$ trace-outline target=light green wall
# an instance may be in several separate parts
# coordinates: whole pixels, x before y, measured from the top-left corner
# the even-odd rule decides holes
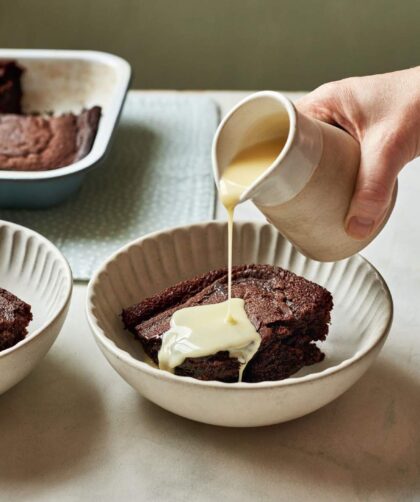
[[[420,64],[420,0],[142,0],[0,0],[0,47],[96,49],[117,53],[130,61],[133,66],[135,75],[134,86],[144,88],[170,88],[257,89],[261,88],[310,89],[325,81],[352,75],[387,71]]]

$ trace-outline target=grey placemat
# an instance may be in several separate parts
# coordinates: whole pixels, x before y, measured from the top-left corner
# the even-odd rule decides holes
[[[136,93],[129,93],[112,150],[105,164],[89,174],[80,192],[72,199],[60,206],[45,210],[0,210],[0,218],[18,223],[38,231],[58,246],[69,260],[75,279],[88,279],[105,258],[127,242],[145,234],[160,229],[213,218],[215,197],[210,155],[212,139],[218,123],[218,109],[214,102],[205,97],[140,95]]]

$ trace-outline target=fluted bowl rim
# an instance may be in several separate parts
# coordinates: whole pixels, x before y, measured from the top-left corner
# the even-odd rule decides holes
[[[56,246],[44,236],[33,230],[18,224],[4,220],[0,220],[0,228],[5,227],[15,231],[19,232],[28,237],[32,237],[44,247],[52,252],[53,256],[59,263],[65,278],[65,291],[55,309],[42,325],[32,331],[16,344],[6,349],[0,351],[0,359],[5,358],[13,353],[21,350],[26,346],[30,345],[33,341],[44,333],[48,331],[49,327],[64,313],[70,301],[72,293],[73,285],[72,271],[66,259]]]

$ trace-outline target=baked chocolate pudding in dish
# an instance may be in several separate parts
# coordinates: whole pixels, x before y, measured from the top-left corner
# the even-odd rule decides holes
[[[261,338],[258,349],[243,369],[242,382],[256,382],[286,379],[303,367],[322,361],[325,356],[314,343],[325,339],[328,333],[331,310],[333,306],[332,296],[326,289],[295,274],[279,267],[267,265],[245,265],[232,268],[232,297],[244,300],[244,309],[249,320]],[[147,355],[158,365],[163,336],[168,332],[173,314],[181,309],[190,307],[216,304],[227,301],[228,295],[227,282],[228,278],[227,269],[223,268],[177,284],[122,311],[123,324],[140,340]],[[201,357],[188,357],[173,370],[176,375],[193,377],[202,380],[216,380],[224,382],[237,382],[240,378],[241,363],[229,351],[224,350]]]
[[[0,60],[0,113],[12,113],[21,114],[21,101],[22,97],[21,80],[21,76],[24,70],[16,62],[8,60]]]
[[[96,133],[101,113],[99,107],[94,107],[88,110],[83,110],[78,116],[70,113],[59,116],[42,116],[32,115],[0,114],[0,169],[5,170],[34,171],[49,170],[67,166],[79,160],[87,155],[91,149]]]
[[[32,319],[31,306],[26,303],[5,289],[0,288],[0,351],[13,346],[23,339],[27,334],[27,327]]]
[[[101,108],[97,106],[82,110],[79,114],[69,113],[55,116],[51,113],[45,114],[22,114],[21,106],[22,90],[20,79],[24,69],[12,61],[0,61],[0,170],[33,171],[44,171],[67,166],[83,158],[90,152],[96,135],[101,114]]]

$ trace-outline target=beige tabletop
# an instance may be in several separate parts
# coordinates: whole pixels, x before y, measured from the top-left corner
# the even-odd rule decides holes
[[[402,173],[398,201],[394,214],[384,231],[363,253],[383,274],[393,294],[395,303],[395,321],[389,338],[376,363],[356,385],[333,403],[310,415],[292,422],[258,429],[226,429],[195,423],[168,413],[142,398],[115,373],[96,347],[85,317],[86,284],[76,284],[69,314],[63,330],[47,357],[29,377],[0,398],[0,501],[115,501],[307,501],[420,501],[420,220],[420,161],[415,161]],[[223,113],[247,93],[234,92],[205,92],[220,103]],[[258,212],[249,203],[238,210],[240,218],[262,219]]]

